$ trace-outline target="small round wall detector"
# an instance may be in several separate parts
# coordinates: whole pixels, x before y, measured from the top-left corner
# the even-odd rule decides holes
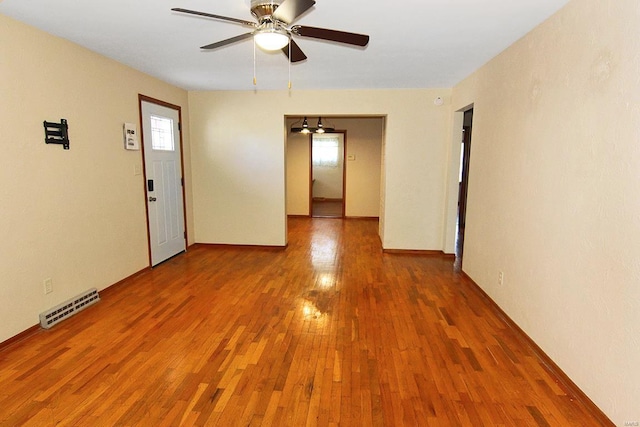
[[[443,101],[442,97],[437,97],[434,99],[434,103],[436,106],[440,106],[444,104],[444,99]]]

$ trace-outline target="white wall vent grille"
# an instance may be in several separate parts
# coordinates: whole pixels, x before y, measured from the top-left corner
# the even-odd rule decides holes
[[[39,315],[40,319],[40,323],[43,328],[48,329],[87,307],[99,301],[100,299],[97,289],[93,288],[44,312]]]

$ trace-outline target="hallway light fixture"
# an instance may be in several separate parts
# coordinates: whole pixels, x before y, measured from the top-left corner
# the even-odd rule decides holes
[[[310,133],[315,131],[315,129],[309,127],[307,117],[304,117],[301,127],[296,127],[292,126],[291,131],[293,133],[309,134]]]
[[[308,119],[305,115],[301,126],[295,126],[297,122],[292,125],[291,130],[292,133],[308,134],[313,133],[321,134],[326,133],[330,133],[335,132],[335,128],[331,126],[327,126],[322,123],[321,117],[318,118],[318,122],[316,127],[310,127],[308,123]]]
[[[326,133],[331,133],[335,132],[335,128],[331,126],[329,126],[323,125],[321,117],[319,117],[318,120],[317,126],[315,130],[315,133],[321,134]]]

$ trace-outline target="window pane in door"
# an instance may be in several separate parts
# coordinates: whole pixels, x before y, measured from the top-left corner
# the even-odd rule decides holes
[[[169,118],[152,115],[150,117],[151,129],[152,150],[174,151],[173,125],[173,121]]]

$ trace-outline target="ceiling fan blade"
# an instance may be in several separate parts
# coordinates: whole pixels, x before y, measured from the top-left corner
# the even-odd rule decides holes
[[[233,22],[252,27],[257,27],[258,25],[257,23],[229,17],[211,14],[203,12],[185,9],[179,8],[171,8],[172,11],[178,12],[200,16],[205,17],[221,20]]]
[[[305,37],[315,38],[363,47],[367,45],[369,41],[369,36],[365,35],[328,29],[296,25],[290,29],[294,34]]]
[[[207,45],[201,47],[201,49],[207,49],[207,50],[219,48],[228,45],[253,37],[254,33],[252,31],[251,33],[247,33],[237,36],[221,41]]]
[[[316,1],[314,0],[284,0],[277,8],[272,15],[273,18],[284,22],[288,24],[292,23],[296,18],[315,5]]]
[[[292,63],[300,62],[306,60],[307,57],[298,45],[292,40],[290,40],[291,52],[291,57],[290,59]],[[289,45],[288,45],[281,49],[289,59]]]

